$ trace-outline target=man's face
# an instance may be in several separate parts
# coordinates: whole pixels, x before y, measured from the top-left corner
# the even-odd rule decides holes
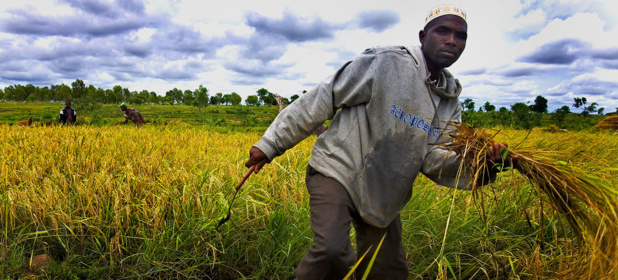
[[[446,15],[435,19],[429,23],[427,27],[419,33],[421,45],[427,63],[430,70],[436,70],[448,67],[458,60],[465,48],[467,37],[467,23],[461,18],[454,15]]]
[[[70,101],[66,101],[65,103],[65,107],[67,108],[71,108],[71,102]]]

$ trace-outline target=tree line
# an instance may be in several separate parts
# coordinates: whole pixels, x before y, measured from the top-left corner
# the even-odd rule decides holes
[[[126,103],[135,105],[148,104],[175,105],[183,105],[203,107],[210,105],[227,105],[236,106],[242,103],[242,97],[234,92],[227,94],[220,93],[211,94],[207,88],[202,85],[193,90],[188,89],[182,90],[175,88],[166,92],[164,96],[152,91],[131,91],[116,84],[112,89],[104,89],[90,85],[86,86],[82,80],[76,79],[70,86],[64,84],[39,87],[31,84],[23,85],[17,84],[0,89],[0,101],[35,102],[60,102],[66,100],[70,100],[81,109],[89,111],[97,108],[102,104],[113,104]],[[472,99],[468,98],[461,102],[463,121],[472,125],[488,127],[497,126],[510,126],[527,129],[536,126],[554,125],[563,128],[579,129],[594,126],[595,118],[586,118],[592,114],[603,115],[605,109],[595,102],[589,103],[585,97],[575,97],[571,106],[563,106],[550,113],[548,111],[548,100],[539,94],[532,104],[520,102],[513,104],[510,108],[502,107],[498,109],[488,101],[476,110],[475,103]],[[273,93],[264,88],[260,88],[255,95],[249,95],[243,102],[248,106],[277,106],[277,101]],[[283,102],[288,104],[300,97],[294,94],[290,99],[284,98]],[[571,107],[581,111],[579,113],[571,111]]]
[[[185,105],[203,107],[210,105],[241,105],[242,97],[235,92],[224,94],[220,92],[210,95],[208,89],[201,84],[196,90],[182,90],[175,88],[166,92],[164,96],[152,91],[143,90],[139,92],[130,90],[117,85],[110,89],[104,89],[90,85],[86,86],[82,80],[77,79],[69,86],[64,84],[40,87],[30,84],[24,85],[18,84],[8,86],[0,90],[0,100],[4,101],[31,102],[59,102],[67,100],[75,100],[92,103],[113,104],[126,103],[138,105],[142,104]],[[274,94],[262,88],[256,91],[256,95],[250,95],[245,99],[245,104],[251,106],[260,106],[265,105],[272,106],[277,104]],[[288,103],[296,99],[299,95],[293,95],[289,101],[286,97],[284,101]]]
[[[598,121],[598,118],[604,114],[605,108],[601,107],[595,102],[588,104],[586,97],[575,97],[571,106],[563,106],[550,113],[548,111],[548,100],[540,95],[535,98],[533,104],[518,102],[510,106],[510,110],[503,106],[497,110],[495,106],[487,102],[476,111],[475,103],[472,99],[468,98],[461,102],[463,122],[478,126],[490,127],[497,126],[510,126],[527,129],[538,126],[546,126],[553,125],[560,128],[579,129],[591,127]],[[570,107],[580,110],[580,112],[572,112]],[[595,119],[588,116],[596,113]]]

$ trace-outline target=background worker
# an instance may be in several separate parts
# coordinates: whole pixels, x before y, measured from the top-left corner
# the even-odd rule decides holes
[[[408,266],[402,240],[402,226],[399,213],[411,197],[413,184],[419,172],[441,185],[458,188],[467,188],[468,178],[459,178],[457,171],[460,163],[456,154],[445,149],[440,145],[451,140],[444,132],[452,128],[447,122],[461,123],[461,106],[458,98],[462,89],[460,83],[445,69],[457,61],[465,47],[467,39],[466,13],[456,6],[439,6],[429,11],[424,28],[418,34],[421,46],[407,47],[398,46],[370,48],[288,106],[279,114],[262,137],[249,151],[250,158],[244,165],[256,167],[256,173],[266,164],[307,137],[328,119],[332,119],[329,129],[316,140],[307,169],[306,182],[310,198],[311,228],[314,233],[314,241],[295,271],[297,279],[343,279],[360,255],[368,251],[370,257],[381,239],[386,236],[369,275],[369,279],[408,279]],[[489,161],[501,162],[500,150],[508,146],[504,143],[494,145],[490,150]],[[355,228],[357,248],[356,256],[349,238],[351,224]],[[363,273],[370,258],[365,258],[356,271]],[[495,177],[495,170],[488,176]]]
[[[120,106],[121,110],[124,112],[124,116],[125,120],[122,124],[126,124],[130,119],[134,124],[138,125],[142,125],[145,124],[145,121],[141,114],[137,109],[131,108],[127,108],[127,107],[123,102]]]
[[[65,106],[64,108],[60,110],[60,121],[63,125],[70,124],[75,124],[76,120],[77,120],[76,111],[72,108],[71,107],[71,103],[70,99],[65,101]]]

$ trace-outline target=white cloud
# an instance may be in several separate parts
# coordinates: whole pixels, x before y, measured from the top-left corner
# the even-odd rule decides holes
[[[267,1],[220,1],[215,4],[198,0],[145,0],[143,17],[121,15],[113,21],[98,19],[96,14],[84,14],[102,6],[108,12],[122,9],[115,0],[91,1],[94,6],[83,9],[72,8],[67,2],[24,0],[0,2],[0,57],[5,59],[0,68],[0,87],[18,83],[70,83],[78,78],[99,87],[108,88],[117,84],[138,91],[144,89],[162,94],[173,88],[194,89],[203,84],[214,93],[235,91],[244,98],[262,87],[289,97],[329,76],[347,60],[352,59],[366,48],[381,45],[418,45],[418,32],[423,26],[426,13],[430,8],[444,1],[435,0],[419,2],[394,0],[374,1],[365,0]],[[524,100],[533,100],[536,95],[549,94],[550,107],[559,107],[574,94],[588,90],[597,93],[615,80],[618,61],[618,23],[614,11],[618,10],[618,0],[552,0],[530,1],[510,0],[461,0],[456,2],[468,12],[469,37],[466,49],[460,60],[449,69],[462,81],[465,97],[471,97],[480,105],[487,101],[500,107]],[[252,12],[267,23],[281,23],[284,16],[290,16],[287,22],[298,24],[299,30],[281,30],[271,25],[260,31],[248,25],[246,15]],[[50,20],[47,24],[56,24],[51,28],[39,25],[17,30],[7,27],[11,22],[32,23],[33,16]],[[359,14],[381,13],[379,20],[386,25],[358,27]],[[304,22],[315,23],[324,23],[324,34],[298,32]],[[615,107],[618,103],[612,99],[618,92],[608,92],[607,98],[595,97]],[[86,24],[77,28],[67,23],[66,19]],[[20,71],[36,64],[36,73]],[[294,41],[296,35],[306,35],[303,40]],[[61,33],[61,28],[73,28]]]
[[[603,30],[604,23],[597,14],[587,13],[576,13],[576,14],[564,20],[560,19],[555,19],[552,21],[536,35],[532,36],[527,40],[522,41],[517,44],[515,48],[519,54],[526,54],[538,49],[538,47],[548,43],[555,42],[565,39],[574,39],[596,45],[607,45],[605,34]],[[613,42],[614,46],[617,43]]]

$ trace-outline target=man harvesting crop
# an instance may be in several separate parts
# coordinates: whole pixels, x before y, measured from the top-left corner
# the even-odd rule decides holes
[[[71,101],[66,99],[65,104],[65,108],[61,109],[60,112],[60,121],[63,125],[67,124],[67,122],[70,124],[75,124],[75,123],[77,119],[76,111],[72,108],[71,107]]]
[[[120,107],[124,114],[125,121],[121,124],[126,124],[130,119],[134,124],[138,125],[142,125],[145,123],[144,119],[141,114],[137,109],[131,108],[127,108],[127,107],[123,102]]]
[[[466,12],[454,6],[443,5],[432,9],[426,19],[424,29],[419,32],[421,46],[407,47],[400,46],[371,48],[364,51],[360,56],[344,65],[332,76],[325,79],[282,111],[258,142],[249,151],[250,159],[244,164],[248,167],[254,166],[256,173],[266,164],[307,137],[326,120],[332,119],[329,129],[316,140],[307,169],[306,182],[310,197],[311,227],[314,232],[314,243],[299,264],[295,272],[297,279],[342,279],[357,260],[349,238],[350,224],[355,227],[358,256],[362,255],[371,247],[375,249],[384,235],[385,239],[370,272],[370,279],[407,279],[408,275],[406,256],[401,242],[402,228],[399,213],[411,197],[413,183],[419,172],[441,185],[458,188],[465,188],[469,180],[456,176],[459,164],[456,154],[440,146],[451,139],[443,133],[451,128],[448,122],[461,123],[461,108],[459,100],[461,85],[445,68],[456,62],[465,48],[467,37]],[[506,143],[492,145],[488,159],[494,162],[501,162],[500,150],[507,148]],[[367,257],[356,270],[364,273],[367,262]],[[487,177],[495,178],[494,169]]]

